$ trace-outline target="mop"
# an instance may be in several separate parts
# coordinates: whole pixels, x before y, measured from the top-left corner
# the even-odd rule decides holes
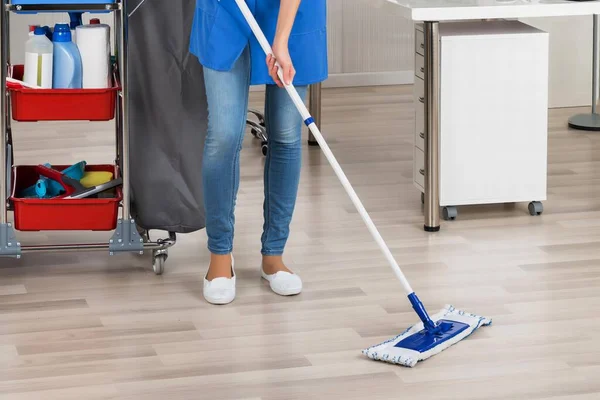
[[[363,354],[371,359],[409,367],[413,367],[420,361],[432,357],[470,335],[478,328],[492,323],[491,319],[457,310],[452,305],[447,305],[437,314],[430,316],[410,285],[356,193],[323,137],[298,93],[292,84],[285,84],[282,71],[277,63],[279,77],[305,123],[311,131],[327,159],[363,220],[371,234],[385,256],[395,274],[400,281],[414,310],[419,317],[421,321],[394,338],[375,346],[363,350]],[[238,6],[263,50],[267,55],[272,53],[271,47],[253,15],[244,0],[235,0]]]

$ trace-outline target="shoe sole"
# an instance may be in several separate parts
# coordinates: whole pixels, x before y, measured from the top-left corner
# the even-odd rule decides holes
[[[302,287],[298,288],[289,289],[285,291],[280,291],[276,290],[270,285],[270,281],[266,278],[263,276],[261,276],[262,279],[268,283],[271,290],[276,294],[287,297],[290,296],[294,296],[300,294],[302,290]]]
[[[226,305],[232,303],[235,299],[235,298],[229,301],[220,300],[216,301],[210,300],[208,298],[204,297],[205,301],[206,301],[210,304],[215,305]]]
[[[302,289],[297,289],[285,291],[277,291],[272,288],[271,289],[272,291],[277,294],[281,296],[288,297],[299,295],[301,293]]]

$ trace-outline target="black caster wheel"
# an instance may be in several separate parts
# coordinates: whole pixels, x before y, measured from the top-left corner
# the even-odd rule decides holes
[[[537,201],[532,201],[534,202],[529,203],[528,208],[530,215],[534,216],[538,216],[542,214],[543,212],[543,205],[542,203]]]
[[[266,142],[262,142],[261,147],[261,149],[263,156],[266,156],[268,151],[268,143]]]
[[[166,261],[168,257],[168,252],[165,250],[154,250],[152,260],[153,258],[153,270],[156,275],[162,275],[164,271]]]
[[[456,207],[452,206],[447,206],[443,208],[443,219],[447,221],[452,221],[456,219],[458,214],[457,209]]]

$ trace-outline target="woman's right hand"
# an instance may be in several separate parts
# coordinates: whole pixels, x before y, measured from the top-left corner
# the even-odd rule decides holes
[[[287,40],[280,40],[276,37],[272,48],[273,54],[267,56],[267,65],[270,77],[274,80],[278,87],[283,88],[285,82],[285,85],[290,85],[293,81],[296,72],[288,50]],[[278,75],[278,68],[276,64],[277,62],[280,66],[283,74],[283,83]]]

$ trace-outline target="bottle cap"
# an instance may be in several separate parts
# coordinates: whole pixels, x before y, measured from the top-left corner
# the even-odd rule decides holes
[[[42,27],[36,26],[33,31],[35,36],[42,36],[46,35],[46,32],[44,28]]]
[[[68,42],[72,41],[72,37],[70,28],[68,24],[56,24],[54,28],[53,37],[53,41],[56,42]]]
[[[101,24],[100,23],[100,19],[96,18],[94,18],[90,20],[90,24],[93,25]]]
[[[39,26],[35,25],[29,25],[29,32],[35,32],[35,29]]]

